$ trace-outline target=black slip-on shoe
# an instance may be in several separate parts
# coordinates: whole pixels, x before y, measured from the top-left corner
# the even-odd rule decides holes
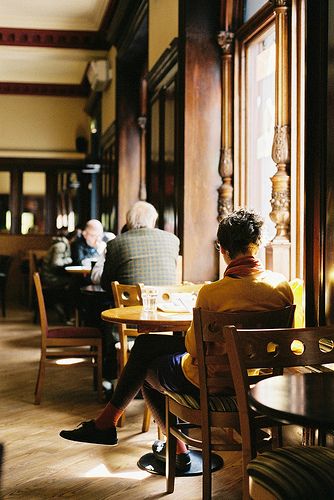
[[[191,460],[190,453],[188,450],[186,453],[176,454],[176,469],[181,472],[184,472],[189,470],[191,466]],[[166,461],[166,444],[164,441],[156,440],[152,446],[152,450],[155,457],[158,460],[165,463]]]
[[[63,438],[66,439],[79,442],[108,445],[113,446],[117,445],[118,440],[116,428],[113,428],[105,430],[101,430],[96,428],[94,419],[90,421],[82,422],[76,429],[70,430],[62,430],[59,435]]]

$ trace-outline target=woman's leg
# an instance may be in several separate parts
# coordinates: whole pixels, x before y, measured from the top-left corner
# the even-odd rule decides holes
[[[99,429],[106,429],[116,425],[118,420],[125,409],[136,395],[142,386],[147,375],[147,371],[153,360],[167,354],[172,354],[178,352],[185,352],[184,338],[180,336],[156,334],[150,334],[148,335],[141,335],[137,337],[131,352],[127,363],[122,372],[111,400],[95,421],[96,425]]]
[[[184,353],[175,351],[175,353],[165,354],[152,360],[149,367],[142,389],[143,395],[146,402],[151,411],[154,418],[161,429],[165,434],[165,397],[164,393],[166,389],[178,393],[188,394],[199,398],[199,389],[190,382],[185,376],[182,369],[182,358]]]
[[[97,419],[82,423],[80,426],[72,430],[62,430],[59,435],[66,439],[83,442],[95,443],[113,445],[117,444],[117,439],[116,424],[126,407],[133,399],[143,384],[146,377],[148,368],[152,361],[164,355],[185,351],[184,337],[178,336],[172,336],[160,334],[150,334],[137,337],[126,365],[122,372],[114,394],[110,403],[108,403]]]

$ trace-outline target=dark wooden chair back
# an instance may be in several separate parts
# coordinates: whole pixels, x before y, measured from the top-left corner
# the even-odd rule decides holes
[[[239,327],[255,328],[284,327],[290,327],[293,321],[295,306],[291,305],[277,310],[253,312],[246,311],[236,312],[219,312],[207,311],[200,308],[194,308],[194,327],[196,342],[200,385],[201,409],[204,414],[209,414],[208,401],[208,388],[221,385],[221,376],[211,376],[212,371],[207,368],[217,366],[217,371],[219,374],[222,363],[229,365],[225,341],[224,329],[226,325],[239,325]],[[232,378],[231,373],[231,366],[225,376]],[[252,368],[261,368],[262,366],[254,363]]]
[[[319,365],[329,363],[334,363],[334,327],[295,328],[259,329],[251,330],[239,329],[234,326],[224,326],[224,333],[225,339],[238,405],[241,433],[243,445],[244,488],[247,492],[248,484],[248,477],[246,471],[247,463],[256,456],[256,447],[252,438],[253,423],[258,414],[251,409],[248,402],[249,385],[253,382],[248,374],[248,370],[256,367],[280,369],[291,367]]]

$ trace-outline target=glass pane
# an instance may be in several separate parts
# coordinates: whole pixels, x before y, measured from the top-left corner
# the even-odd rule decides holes
[[[247,175],[246,180],[247,206],[259,212],[265,218],[264,239],[264,245],[275,236],[275,224],[270,220],[272,187],[271,178],[276,173],[276,166],[271,156],[275,119],[275,29],[274,25],[251,41],[246,50],[246,166]],[[265,255],[260,255],[262,260]]]
[[[9,232],[11,225],[11,215],[9,209],[10,180],[10,172],[0,172],[0,232]]]
[[[244,20],[245,22],[252,17],[266,2],[267,4],[267,0],[248,0],[245,2],[244,9]]]
[[[42,172],[23,172],[23,207],[21,221],[21,234],[34,233],[45,233],[45,205],[46,183],[46,175]]]
[[[65,172],[58,174],[57,203],[57,218],[56,223],[57,229],[65,228],[69,232],[74,232],[78,219],[78,192],[80,187],[80,183],[76,172]]]

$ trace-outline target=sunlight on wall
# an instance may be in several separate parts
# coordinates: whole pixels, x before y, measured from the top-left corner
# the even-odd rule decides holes
[[[165,0],[162,2],[159,0],[149,0],[149,44],[148,69],[150,70],[164,51],[167,48],[174,38],[178,37],[178,0]]]

